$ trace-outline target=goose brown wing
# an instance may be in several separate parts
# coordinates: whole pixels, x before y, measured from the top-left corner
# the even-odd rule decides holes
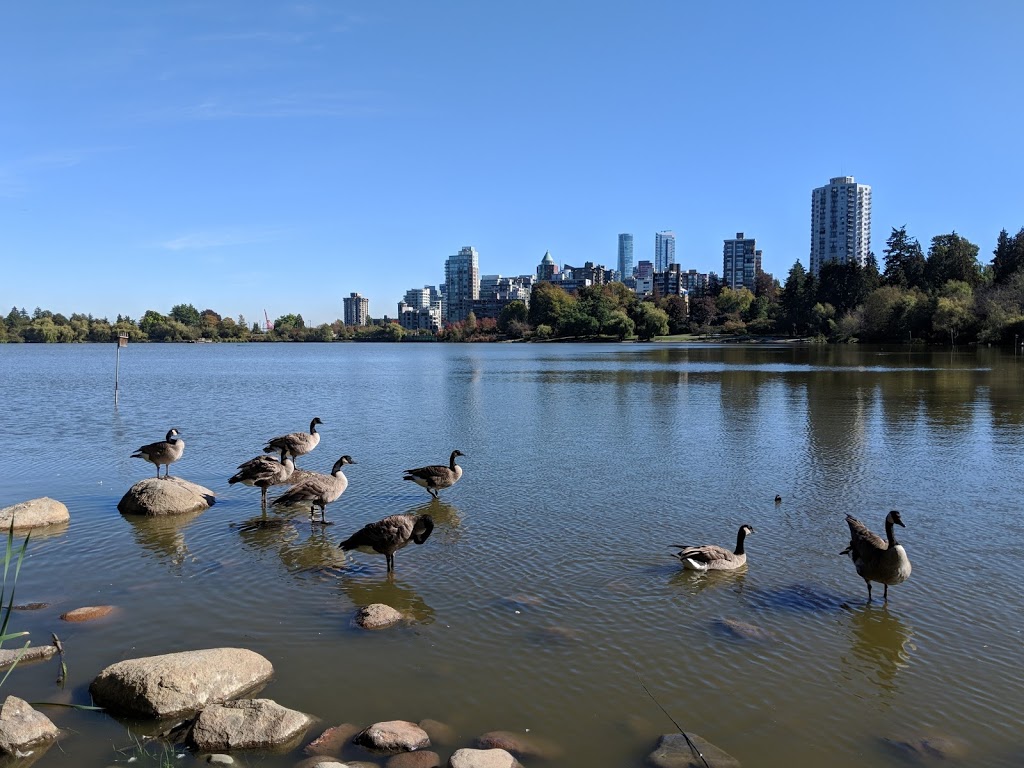
[[[695,546],[673,545],[681,550],[675,555],[682,559],[692,559],[699,562],[710,563],[715,561],[730,560],[735,557],[734,553],[724,548],[714,545]]]
[[[339,546],[345,551],[361,547],[367,547],[378,552],[384,552],[389,549],[395,549],[409,538],[413,524],[411,517],[407,515],[393,515],[376,522],[368,524],[354,534]]]
[[[442,465],[432,465],[418,468],[405,470],[405,474],[420,478],[424,480],[434,480],[447,478],[451,472],[449,467]]]
[[[884,550],[888,548],[886,541],[871,531],[862,523],[851,515],[847,515],[846,520],[849,526],[851,534],[851,547],[859,548],[865,546],[872,548]]]

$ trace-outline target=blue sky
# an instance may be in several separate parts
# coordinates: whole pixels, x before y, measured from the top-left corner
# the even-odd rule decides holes
[[[652,257],[655,230],[672,229],[677,233],[677,259],[684,268],[721,271],[722,240],[740,231],[757,238],[766,269],[782,280],[796,259],[808,265],[810,190],[846,174],[873,186],[873,249],[880,256],[891,227],[903,225],[926,246],[933,236],[955,230],[980,246],[987,263],[999,230],[1024,227],[1023,65],[1018,48],[1023,2],[619,2],[340,2],[75,2],[7,3],[0,18],[0,305],[137,317],[182,302],[253,320],[297,311],[313,324],[342,316],[341,298],[354,290],[370,298],[371,316],[392,315],[405,289],[442,281],[444,258],[467,244],[478,248],[482,274],[531,273],[547,249],[560,264],[593,260],[614,267],[618,232],[634,233],[636,259]]]

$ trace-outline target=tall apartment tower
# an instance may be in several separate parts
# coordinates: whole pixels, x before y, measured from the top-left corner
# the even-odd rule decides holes
[[[754,293],[756,286],[756,278],[761,269],[762,252],[756,249],[756,240],[752,238],[745,238],[743,232],[737,232],[735,239],[725,239],[723,253],[723,269],[722,284],[726,287],[737,289],[744,287]]]
[[[356,292],[352,292],[349,297],[343,297],[344,313],[344,324],[354,326],[363,326],[367,325],[369,317],[368,306],[368,299]]]
[[[676,263],[675,254],[675,234],[671,231],[662,231],[655,234],[655,245],[654,272],[662,272],[667,270],[670,265]]]
[[[479,286],[480,282],[478,252],[471,246],[461,248],[457,255],[449,256],[445,263],[445,275],[447,314],[445,318],[446,322],[458,322],[466,320],[472,308],[472,302],[479,298]]]
[[[633,235],[628,233],[618,234],[618,256],[617,265],[620,281],[624,281],[632,277],[634,260],[633,253]]]
[[[871,189],[869,185],[855,183],[853,176],[831,178],[828,186],[816,188],[812,191],[810,268],[813,275],[818,275],[821,267],[826,262],[833,261],[843,264],[855,262],[864,265],[870,249]]]

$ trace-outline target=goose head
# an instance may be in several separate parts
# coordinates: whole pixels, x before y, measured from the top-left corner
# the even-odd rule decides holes
[[[348,455],[344,455],[338,459],[335,465],[336,470],[347,464],[355,464],[356,462]]]
[[[744,536],[755,533],[755,529],[749,524],[745,524],[740,527],[739,532],[740,536]]]
[[[311,433],[315,432],[315,427],[318,425],[322,425],[323,423],[319,417],[312,418],[310,425],[310,431]]]
[[[180,433],[177,428],[172,428],[167,432],[165,440],[168,442],[174,442]]]
[[[429,537],[434,527],[434,520],[428,515],[423,515],[418,518],[414,526],[412,533],[412,540],[417,544],[423,544]]]
[[[895,510],[889,512],[886,518],[886,525],[896,524],[902,527],[906,527],[902,520],[901,516],[899,512]]]

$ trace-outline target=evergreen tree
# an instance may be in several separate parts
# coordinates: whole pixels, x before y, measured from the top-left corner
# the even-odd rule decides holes
[[[995,283],[1006,283],[1013,274],[1024,267],[1024,227],[1016,235],[1011,237],[1005,229],[1000,232],[994,254],[992,265]]]
[[[981,281],[981,269],[977,258],[979,247],[954,232],[947,235],[938,235],[933,238],[926,263],[925,275],[928,287],[935,293],[941,290],[949,280],[965,282],[974,289]]]
[[[923,288],[925,284],[925,257],[918,241],[908,236],[905,225],[898,229],[894,227],[884,250],[885,267],[883,275],[886,284],[905,289],[915,287]]]

